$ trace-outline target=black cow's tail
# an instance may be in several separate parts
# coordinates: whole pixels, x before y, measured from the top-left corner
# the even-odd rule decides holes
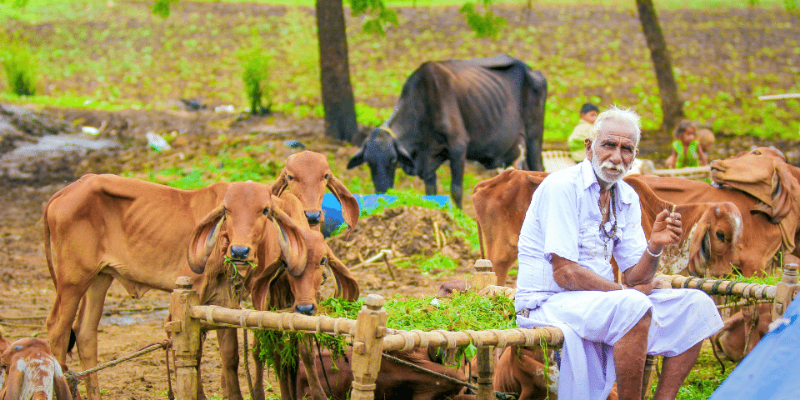
[[[67,354],[71,354],[71,353],[75,346],[77,341],[77,338],[74,329],[70,329],[70,336],[67,349]]]

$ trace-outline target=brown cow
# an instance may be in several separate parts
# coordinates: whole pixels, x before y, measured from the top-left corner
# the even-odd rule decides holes
[[[322,282],[325,269],[329,268],[333,271],[336,282],[336,296],[351,301],[357,300],[359,293],[359,286],[347,268],[335,255],[325,242],[321,231],[309,227],[302,202],[288,191],[273,200],[279,203],[300,229],[308,249],[307,262],[303,271],[295,271],[285,268],[280,258],[254,276],[249,284],[254,307],[258,310],[281,310],[291,307],[296,311],[310,315],[316,313],[318,291]],[[256,364],[253,400],[264,399],[263,380],[263,364],[259,359],[260,349],[257,344],[254,348],[254,356]],[[298,372],[295,369],[281,372],[279,382],[283,399],[295,399],[293,384]],[[301,352],[300,357],[303,365],[312,365],[316,362],[307,353]],[[315,376],[311,376],[312,382],[318,383]],[[277,353],[280,360],[280,349],[273,349]],[[321,394],[321,387],[315,386],[318,390]],[[302,307],[297,304],[307,304]]]
[[[772,304],[759,304],[755,307],[747,306],[726,320],[723,328],[716,334],[712,338],[712,343],[716,351],[720,352],[727,359],[734,362],[740,362],[756,345],[769,331],[769,325],[772,321]]]
[[[73,400],[68,385],[59,363],[53,355],[47,342],[33,337],[20,339],[8,345],[0,357],[3,370],[7,371],[7,377],[2,383],[0,390],[0,400],[48,400],[52,399],[65,400]]]
[[[507,170],[493,178],[480,182],[474,187],[473,200],[478,224],[482,256],[492,261],[498,284],[504,285],[509,271],[517,258],[517,244],[522,224],[534,190],[548,174],[543,172]],[[738,236],[736,219],[741,217],[732,204],[702,203],[677,205],[675,211],[681,214],[683,225],[691,228],[685,230],[676,249],[665,250],[666,254],[675,253],[678,260],[684,260],[678,269],[687,273],[694,271],[698,274],[719,275],[730,272],[730,262],[736,263],[736,254],[732,249],[738,249],[734,242]],[[634,180],[646,177],[642,175],[632,175],[624,179],[632,183],[641,200],[643,226],[651,225],[656,214],[665,208],[671,208],[672,204],[660,199]],[[662,264],[662,269],[666,269],[668,264]],[[670,257],[665,257],[665,262],[669,262]],[[705,269],[702,264],[704,259],[706,263]]]
[[[417,370],[391,359],[383,358],[375,383],[374,398],[384,400],[429,400],[453,398],[463,392],[465,386]],[[324,348],[322,355],[325,372],[319,364],[316,365],[316,376],[324,377],[321,383],[325,398],[340,400],[349,399],[353,378],[350,362],[352,358],[352,349],[349,349],[346,356],[332,359],[328,350]],[[386,354],[403,361],[463,382],[467,381],[466,375],[458,368],[444,366],[435,354],[436,349],[415,348],[407,351],[391,351]],[[296,380],[295,399],[312,398],[304,368],[302,368]],[[314,357],[319,357],[315,352]]]
[[[178,276],[192,276],[201,303],[235,308],[246,293],[242,288],[253,264],[257,272],[274,260],[277,251],[290,271],[302,271],[306,262],[306,247],[300,229],[273,201],[269,185],[250,182],[233,183],[219,182],[199,190],[187,191],[143,181],[111,175],[87,175],[54,194],[44,208],[45,255],[56,290],[56,300],[47,321],[50,343],[57,360],[65,367],[71,328],[75,333],[82,366],[86,370],[97,365],[97,328],[107,290],[114,279],[118,280],[133,297],[139,297],[151,288],[171,292]],[[224,368],[222,374],[226,397],[242,399],[238,381],[238,346],[235,329],[217,331]],[[97,375],[92,373],[86,383],[88,398],[100,398]],[[274,257],[266,260],[264,254],[270,254]],[[224,257],[228,257],[233,261],[227,264]],[[269,220],[280,228],[271,227]]]
[[[359,217],[359,207],[355,198],[341,182],[333,175],[326,157],[322,154],[309,151],[303,151],[289,156],[281,173],[272,186],[273,195],[279,195],[286,189],[297,197],[301,202],[309,225],[313,228],[319,230],[324,221],[324,216],[322,212],[322,204],[326,186],[330,190],[341,204],[343,218],[348,225],[348,233],[354,229]]]

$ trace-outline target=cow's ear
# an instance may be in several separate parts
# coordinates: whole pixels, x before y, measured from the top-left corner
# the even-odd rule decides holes
[[[223,224],[225,213],[225,207],[221,205],[213,210],[196,226],[189,242],[187,253],[189,265],[193,272],[201,275],[204,271],[206,263],[211,253],[217,242]]]
[[[797,181],[789,170],[789,166],[785,163],[777,163],[773,180],[773,189],[772,196],[774,216],[782,219],[789,215],[793,208],[793,204],[795,195],[800,193],[796,193],[800,187]]]
[[[284,261],[285,261],[289,274],[294,277],[301,276],[306,266],[307,258],[307,246],[301,230],[287,214],[277,207],[273,207],[271,220],[275,225],[278,231],[278,239]]]
[[[16,368],[13,368],[9,364],[2,389],[4,391],[0,393],[4,395],[3,399],[18,399],[22,398],[22,388],[24,381],[24,372]]]
[[[710,223],[707,218],[714,213],[712,209],[708,209],[696,224],[691,235],[691,239],[689,247],[689,254],[688,271],[693,276],[705,276],[707,261],[707,255],[703,253],[703,248],[708,246],[703,246],[703,242],[711,240],[709,233]]]
[[[266,269],[257,274],[250,274],[245,284],[250,290],[251,298],[254,306],[257,310],[266,311],[271,311],[270,306],[279,309],[285,308],[286,304],[292,304],[294,301],[291,290],[286,290],[288,283],[284,284],[277,284],[286,279],[285,263],[280,257],[271,263]],[[250,277],[253,277],[251,281]]]
[[[279,176],[276,180],[271,186],[271,191],[274,196],[279,196],[285,190],[288,185],[288,181],[286,177],[287,175],[285,169],[281,171]]]
[[[401,167],[406,174],[413,176],[414,174],[414,162],[412,158],[404,147],[396,140],[394,140],[394,143],[399,162]]]
[[[343,262],[336,257],[332,250],[328,246],[328,264],[334,274],[337,285],[335,296],[350,301],[357,301],[359,294],[359,286],[357,282]]]
[[[327,183],[327,187],[334,195],[340,203],[344,219],[348,226],[347,235],[353,230],[358,221],[359,215],[359,206],[357,200],[341,182],[331,174],[330,178]]]
[[[62,374],[61,376],[54,376],[54,398],[58,400],[72,400],[72,396],[65,378]]]
[[[359,149],[350,159],[347,165],[347,169],[351,169],[356,167],[364,163],[364,155],[366,147],[365,145],[362,145]]]

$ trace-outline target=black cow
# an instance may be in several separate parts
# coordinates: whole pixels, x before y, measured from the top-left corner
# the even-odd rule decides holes
[[[480,162],[487,168],[507,167],[525,153],[523,169],[542,170],[541,152],[547,84],[540,71],[533,71],[522,61],[506,55],[491,58],[423,63],[407,80],[390,119],[371,133],[347,164],[349,169],[368,162],[376,192],[383,193],[393,186],[396,167],[398,162],[406,173],[422,178],[426,186],[426,194],[432,195],[437,193],[436,169],[449,159],[452,175],[451,196],[456,206],[461,207],[464,168],[467,159]]]

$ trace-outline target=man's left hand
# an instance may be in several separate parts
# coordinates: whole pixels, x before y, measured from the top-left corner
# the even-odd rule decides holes
[[[650,237],[649,244],[652,247],[648,249],[654,253],[658,253],[662,251],[663,247],[670,244],[678,244],[682,233],[682,228],[681,215],[676,212],[671,212],[666,209],[660,212],[656,217]]]

